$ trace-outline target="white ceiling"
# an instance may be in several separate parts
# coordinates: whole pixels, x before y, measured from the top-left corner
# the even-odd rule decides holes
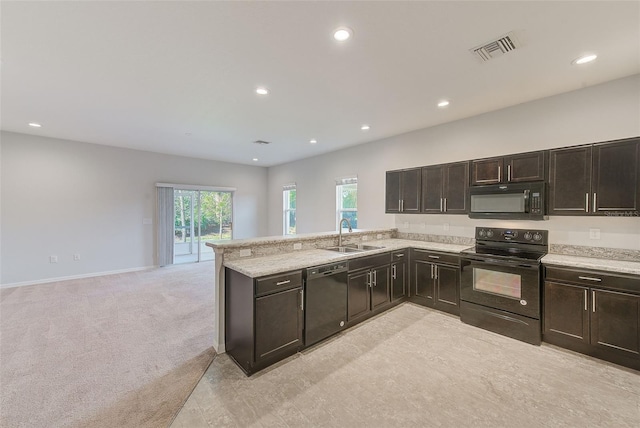
[[[1,126],[3,130],[165,153],[265,166],[270,166],[478,114],[635,74],[640,72],[640,2],[635,1],[387,2],[56,2],[0,2],[1,25]],[[470,53],[470,49],[512,31],[522,47],[484,64]],[[332,39],[333,29],[348,26],[355,32],[351,40],[339,44]],[[572,60],[589,51],[599,54],[596,62],[581,66],[571,65]],[[258,96],[254,89],[262,84],[272,90],[268,96]],[[443,110],[435,107],[439,99],[451,99],[451,105]],[[267,147],[251,143],[257,139],[273,142]],[[41,129],[29,128],[28,122],[42,123]],[[360,131],[363,122],[371,125],[370,131]]]

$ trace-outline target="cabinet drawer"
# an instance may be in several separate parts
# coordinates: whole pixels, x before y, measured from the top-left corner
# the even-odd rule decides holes
[[[389,264],[391,261],[391,253],[388,252],[386,253],[369,256],[362,257],[355,259],[349,260],[349,271],[353,271],[366,268],[370,268],[382,265]]]
[[[455,255],[450,253],[436,252],[426,250],[414,249],[412,251],[412,261],[427,261],[435,263],[441,263],[455,265],[459,265],[460,256]]]
[[[256,280],[255,295],[258,296],[302,286],[302,271],[294,271],[283,274],[260,278]]]
[[[626,291],[636,293],[640,293],[640,276],[606,273],[601,271],[584,269],[576,270],[557,267],[545,267],[545,280],[552,280],[592,287]]]

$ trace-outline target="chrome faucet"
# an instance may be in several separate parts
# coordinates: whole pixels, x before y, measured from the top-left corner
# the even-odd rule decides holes
[[[346,218],[342,218],[339,223],[339,242],[338,246],[341,247],[342,245],[342,225],[345,221],[348,227],[348,231],[351,232],[353,231],[350,223],[348,219]]]

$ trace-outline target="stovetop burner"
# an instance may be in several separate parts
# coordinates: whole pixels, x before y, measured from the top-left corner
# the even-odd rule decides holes
[[[548,231],[544,230],[514,229],[494,228],[486,228],[476,227],[476,247],[464,251],[462,253],[510,259],[521,259],[539,262],[548,250]]]

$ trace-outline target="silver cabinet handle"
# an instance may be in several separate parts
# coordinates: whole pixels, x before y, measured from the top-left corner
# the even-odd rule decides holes
[[[588,296],[588,292],[586,288],[584,291],[584,310],[587,311],[588,309],[588,302],[587,304]]]
[[[592,310],[594,314],[596,311],[596,297],[595,292],[596,291],[592,290]]]
[[[372,287],[372,274],[373,273],[369,272],[367,274],[367,286]]]
[[[440,212],[443,212],[443,198],[440,198]]]
[[[372,272],[373,276],[373,285],[371,286],[376,287],[377,285],[377,271],[374,271]]]
[[[438,266],[436,266],[438,265],[434,266],[435,275],[434,279],[436,279],[437,281],[438,277]]]
[[[401,211],[404,212],[404,201],[402,198],[401,203]]]
[[[498,182],[501,181],[501,168],[502,167],[498,166],[498,178],[497,176]]]
[[[300,292],[301,298],[301,303],[300,308],[303,312],[304,310],[304,291],[302,288]]]
[[[439,259],[440,257],[441,256],[432,255],[428,255],[429,258],[435,259]]]
[[[597,193],[594,192],[593,195],[593,208],[592,212],[595,213],[597,212],[597,201],[596,203]]]
[[[275,284],[278,286],[290,283],[292,281],[290,280],[286,280],[284,281],[280,281]]]
[[[507,170],[508,168],[508,180],[510,183],[511,179],[511,166],[509,163]]]
[[[603,279],[592,277],[580,276],[577,278],[584,280],[592,281],[597,282],[601,282],[602,280]]]
[[[431,264],[431,279],[435,278],[434,277],[434,264]]]
[[[402,211],[402,207],[401,209],[402,206],[401,201],[403,200],[399,199],[398,202],[398,211]]]
[[[444,198],[444,212],[447,212],[447,198]]]
[[[395,257],[401,258],[405,256],[404,255],[403,253],[398,253],[400,254],[395,254]]]
[[[589,194],[587,193],[585,193],[585,212],[589,213]]]
[[[397,265],[393,265],[392,268],[392,279],[396,279],[396,271]]]

